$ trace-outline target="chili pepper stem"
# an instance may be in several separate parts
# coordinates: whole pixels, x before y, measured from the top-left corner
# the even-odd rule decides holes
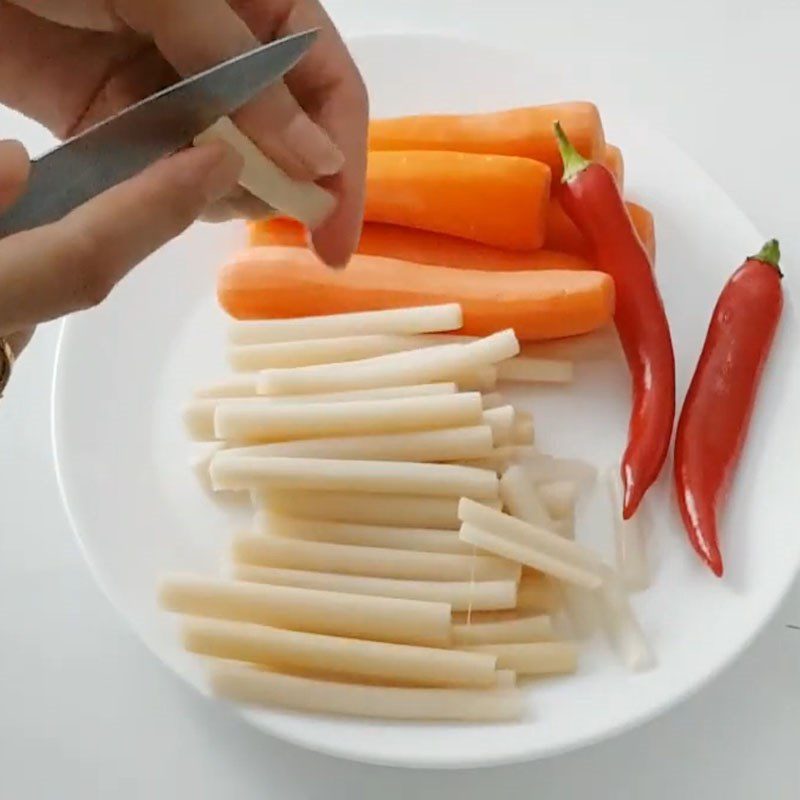
[[[779,243],[777,239],[771,239],[764,245],[759,253],[751,258],[752,259],[771,266],[776,270],[782,279],[783,275],[779,265],[781,255]]]
[[[590,166],[591,162],[582,156],[569,140],[564,131],[559,121],[554,122],[555,135],[564,166],[562,182],[568,183],[581,172]]]

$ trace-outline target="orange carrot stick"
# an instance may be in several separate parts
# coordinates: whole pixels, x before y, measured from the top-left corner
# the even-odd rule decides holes
[[[541,247],[544,237],[545,216],[550,188],[550,171],[545,165],[532,160],[507,156],[425,151],[370,152],[368,162],[365,220],[401,225],[466,238],[486,244],[510,249],[533,250]]]
[[[613,144],[607,144],[604,156],[602,162],[614,176],[617,183],[621,190],[624,188],[624,160],[621,150]]]
[[[261,247],[246,250],[222,269],[218,281],[218,297],[221,307],[238,319],[287,318],[456,302],[461,304],[464,317],[463,334],[484,335],[512,326],[521,340],[530,341],[564,337],[592,331],[610,322],[614,308],[614,287],[609,275],[594,271],[482,272],[415,264],[397,260],[361,255],[355,255],[347,269],[340,271],[328,269],[306,248]]]
[[[357,248],[359,254],[388,257],[417,263],[459,268],[498,271],[553,269],[592,269],[591,263],[576,255],[545,250],[526,252],[505,250],[450,236],[380,223],[365,223]],[[307,232],[300,222],[286,218],[274,218],[250,224],[250,245],[255,246],[307,246]]]
[[[547,216],[547,228],[544,246],[548,249],[577,255],[587,260],[592,260],[592,254],[584,238],[556,200],[551,200],[548,207]],[[653,263],[655,263],[655,255],[656,251],[654,221],[651,213],[643,207],[629,202],[626,205],[634,225]]]
[[[551,168],[554,179],[560,179],[563,167],[552,131],[553,122],[559,120],[570,139],[583,156],[592,159],[602,158],[605,149],[605,140],[598,110],[593,104],[585,102],[565,103],[512,109],[498,112],[471,114],[424,115],[372,120],[369,131],[369,149],[374,150],[441,150],[525,157],[545,163]]]

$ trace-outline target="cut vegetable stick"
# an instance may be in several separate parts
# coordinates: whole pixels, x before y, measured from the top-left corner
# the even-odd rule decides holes
[[[161,579],[158,596],[159,605],[166,610],[183,614],[270,625],[282,628],[356,638],[435,646],[447,646],[451,640],[450,607],[446,604],[385,597],[374,597],[293,587],[239,582],[184,575],[170,575]]]
[[[467,426],[481,423],[483,411],[479,393],[465,393],[452,395],[321,403],[271,404],[258,405],[239,399],[230,399],[220,402],[215,412],[215,433],[218,438],[228,440],[262,442],[414,431]]]
[[[470,524],[463,523],[459,534],[461,539],[485,551],[509,560],[538,569],[561,580],[588,588],[597,588],[602,581],[598,575],[581,565],[575,564],[560,558],[476,527]]]
[[[513,609],[517,599],[517,584],[514,580],[490,581],[414,581],[273,568],[234,563],[230,567],[232,577],[242,581],[306,588],[360,595],[405,599],[448,604],[455,611],[465,611],[469,608],[476,612],[492,609]]]
[[[346,522],[404,527],[458,530],[460,523],[458,516],[458,502],[456,498],[366,494],[353,492],[274,492],[256,493],[254,500],[257,507],[266,507],[276,512],[291,516]],[[489,501],[488,505],[499,508],[499,501]]]
[[[456,648],[466,645],[478,645],[504,643],[526,643],[553,639],[554,633],[552,621],[548,615],[523,617],[512,620],[495,622],[459,623],[454,624],[453,631],[453,643]]]
[[[550,169],[538,161],[510,156],[417,150],[374,152],[368,154],[364,219],[368,222],[388,223],[462,238],[501,248],[529,251],[541,248],[545,235],[545,216],[550,194]]]
[[[356,460],[432,462],[456,461],[487,456],[493,451],[492,429],[487,425],[425,431],[380,435],[311,439],[251,446],[225,450],[224,459],[234,456],[253,457],[265,457],[322,458]]]
[[[195,391],[195,397],[200,398],[241,398],[255,396],[258,374],[239,374],[228,377],[215,383],[201,388]]]
[[[519,610],[527,612],[551,613],[556,611],[560,608],[562,599],[559,587],[551,578],[539,572],[524,567],[518,588],[517,605]]]
[[[443,304],[335,314],[291,319],[265,319],[254,321],[233,321],[228,328],[228,338],[231,343],[241,345],[263,344],[360,335],[410,335],[461,329],[463,322],[461,309],[458,303]]]
[[[549,675],[574,673],[577,668],[577,650],[572,642],[545,642],[477,645],[463,648],[473,652],[490,653],[497,656],[497,664],[499,668],[513,670],[518,675]]]
[[[602,561],[594,552],[543,527],[518,519],[511,515],[482,506],[465,497],[459,503],[459,518],[465,523],[488,532],[496,537],[516,543],[526,548],[578,566],[598,577],[604,568]],[[527,564],[547,572],[536,564]],[[461,534],[463,539],[463,526]]]
[[[197,618],[188,618],[182,622],[182,638],[185,649],[196,654],[262,665],[283,670],[311,670],[323,668],[327,672],[352,678],[363,677],[432,686],[492,687],[496,685],[495,656],[487,654],[345,638],[313,633],[286,630],[250,623]]]
[[[489,469],[501,474],[507,467],[517,462],[521,457],[520,451],[526,449],[515,445],[508,445],[495,448],[491,454],[482,458],[467,460],[460,462],[466,465],[484,469]]]
[[[500,393],[492,392],[483,395],[482,402],[484,410],[488,410],[509,404]]]
[[[622,515],[623,501],[623,491],[618,470],[612,467],[605,474],[605,481],[611,505],[615,536],[616,571],[624,586],[630,591],[642,591],[650,585],[650,578],[647,555],[645,526],[646,511],[642,506],[632,518],[625,520]]]
[[[405,385],[428,381],[453,380],[471,376],[482,368],[511,357],[519,351],[519,344],[513,331],[506,330],[465,345],[446,345],[408,352],[395,353],[343,364],[330,364],[282,369],[271,369],[261,372],[257,390],[265,395],[299,394]]]
[[[300,539],[370,547],[380,547],[427,552],[472,554],[474,548],[460,540],[454,531],[363,525],[359,524],[288,517],[278,514],[262,511],[256,514],[255,524],[256,530],[266,533]]]
[[[371,120],[369,132],[369,147],[373,150],[451,150],[455,151],[513,155],[536,160],[547,164],[553,172],[554,180],[560,178],[563,170],[561,158],[553,137],[553,123],[559,120],[571,141],[581,154],[590,159],[602,158],[607,150],[598,108],[588,102],[570,102],[556,104],[516,108],[496,112],[468,114],[423,115]]]
[[[498,690],[502,688],[511,689],[517,687],[516,673],[512,670],[497,670],[495,673],[495,686]]]
[[[243,159],[243,165],[239,180],[240,185],[260,200],[282,213],[299,220],[313,229],[329,215],[336,205],[334,196],[311,181],[303,182],[291,178],[261,152],[259,147],[240,131],[228,117],[222,117],[213,125],[194,139],[196,145],[216,141],[223,141],[235,149]]]
[[[598,608],[610,639],[622,662],[632,671],[642,671],[655,666],[655,656],[632,609],[627,593],[619,580],[614,576],[608,573],[598,594],[600,600]]]
[[[378,335],[352,336],[262,344],[240,345],[230,348],[228,352],[228,364],[236,371],[254,371],[272,368],[280,368],[332,363],[342,363],[387,354],[417,349],[421,345],[412,337],[377,334]]]
[[[459,375],[457,379],[457,385],[459,390],[463,392],[477,391],[482,392],[491,392],[496,388],[497,382],[497,368],[491,365],[487,365],[476,370]]]
[[[621,151],[617,146],[607,143],[602,162],[613,175],[621,192],[624,190],[624,159]]]
[[[514,446],[530,446],[534,444],[535,438],[535,430],[532,416],[528,415],[524,416],[517,410],[511,434],[511,441]]]
[[[421,496],[451,496],[493,499],[499,496],[498,478],[494,472],[459,465],[422,463],[401,461],[374,461],[289,457],[250,457],[220,452],[212,459],[211,470],[212,484],[216,490],[278,490],[351,491],[384,494],[417,494]]]
[[[562,585],[560,589],[563,596],[564,608],[569,621],[573,636],[577,639],[585,639],[590,637],[595,631],[600,621],[600,615],[598,611],[598,606],[601,601],[597,591],[591,591],[575,586]]]
[[[453,581],[484,580],[518,580],[520,575],[519,565],[508,562],[503,559],[485,555],[461,555],[366,547],[298,540],[260,534],[239,534],[232,540],[231,557],[236,562],[268,567],[409,580]]]
[[[511,442],[515,418],[515,411],[512,405],[506,405],[484,411],[482,419],[484,425],[488,425],[491,430],[494,446],[501,446],[507,445]],[[484,453],[482,457],[490,455],[490,453]]]
[[[521,356],[542,359],[582,361],[617,358],[621,357],[621,346],[618,334],[613,326],[607,326],[590,333],[547,341],[527,343],[521,348]]]
[[[530,479],[524,467],[520,465],[511,465],[503,473],[500,480],[500,496],[505,508],[513,516],[531,525],[542,527],[548,530],[553,530],[553,520],[548,512],[537,491],[536,487]]]
[[[386,257],[415,263],[471,270],[498,271],[525,271],[548,269],[588,270],[593,268],[590,262],[576,255],[547,250],[517,251],[487,245],[466,239],[413,228],[368,221],[363,227],[356,250],[358,254]],[[294,220],[283,218],[272,218],[251,223],[249,241],[251,246],[277,246],[308,247],[308,233],[306,228]]]
[[[418,385],[361,390],[337,393],[294,396],[264,397],[255,395],[255,378],[253,378],[251,397],[245,396],[237,399],[245,399],[265,405],[279,403],[285,405],[300,402],[306,403],[347,402],[354,400],[394,399],[422,396],[436,396],[456,393],[459,389],[455,383],[435,383]],[[190,436],[199,441],[208,441],[214,439],[214,415],[219,401],[218,397],[196,397],[184,407],[183,417],[185,426]]]
[[[578,495],[578,486],[574,481],[564,480],[544,482],[537,484],[538,493],[550,517],[556,520],[568,519],[574,511]]]
[[[529,449],[525,455],[524,464],[534,482],[538,483],[548,483],[565,480],[575,482],[579,487],[589,488],[595,483],[597,476],[597,470],[593,465],[579,459],[558,458]]]
[[[523,713],[522,695],[517,689],[499,688],[490,690],[417,688],[368,686],[323,681],[261,670],[220,661],[210,666],[210,687],[216,696],[232,701],[263,706],[273,706],[303,711],[393,719],[473,721],[497,721],[518,719]]]
[[[569,361],[560,361],[539,359],[523,356],[518,357],[505,361],[498,365],[498,380],[503,381],[530,383],[568,383],[572,381],[574,376],[574,364]]]
[[[274,317],[304,317],[315,314],[365,311],[449,302],[459,302],[463,312],[462,334],[484,335],[512,327],[522,341],[533,341],[577,335],[597,329],[612,322],[614,307],[614,286],[611,277],[598,271],[549,270],[522,272],[487,272],[424,265],[373,256],[355,255],[344,270],[330,270],[307,250],[299,248],[264,247],[248,249],[224,266],[218,275],[217,292],[221,307],[237,319],[260,319]]]

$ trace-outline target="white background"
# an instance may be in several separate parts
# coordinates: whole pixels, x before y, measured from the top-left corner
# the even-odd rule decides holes
[[[263,736],[182,685],[144,650],[93,584],[59,506],[49,442],[49,396],[56,328],[43,328],[21,362],[8,398],[0,405],[0,799],[193,798],[263,799],[454,798],[622,798],[787,799],[796,797],[800,771],[796,750],[800,735],[800,633],[785,626],[800,621],[800,590],[796,589],[753,647],[712,686],[657,721],[622,737],[581,752],[525,766],[460,773],[409,772],[360,766],[309,754]],[[460,35],[538,51],[537,59],[574,88],[575,95],[629,106],[695,156],[765,233],[781,237],[787,269],[799,268],[800,115],[796,87],[800,71],[800,4],[795,0],[605,0],[460,2],[456,0],[406,0],[402,2],[331,0],[327,5],[345,34],[421,31]]]

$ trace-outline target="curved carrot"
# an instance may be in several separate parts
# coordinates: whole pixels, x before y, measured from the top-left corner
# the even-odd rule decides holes
[[[558,119],[570,138],[581,153],[591,159],[601,158],[605,149],[605,139],[598,109],[589,102],[569,102],[558,104],[517,108],[496,112],[470,114],[422,115],[372,120],[369,129],[369,149],[374,150],[442,150],[516,156],[537,160],[550,166],[555,180],[562,175],[562,164],[552,133],[552,124]]]
[[[423,264],[490,271],[504,271],[558,269],[588,270],[593,268],[589,262],[577,255],[546,250],[523,252],[505,250],[450,236],[380,223],[365,223],[357,248],[359,254],[388,257]],[[250,224],[250,245],[255,246],[307,246],[307,231],[301,223],[287,218],[274,218]]]
[[[614,176],[620,190],[624,190],[624,160],[621,150],[616,146],[611,144],[607,144],[602,162]]]
[[[577,255],[587,260],[592,260],[593,256],[586,241],[572,221],[566,214],[557,200],[553,199],[548,204],[545,242],[544,246],[548,249]],[[652,214],[645,208],[633,203],[627,202],[626,207],[636,230],[644,245],[653,264],[655,264],[656,247],[654,222]]]
[[[524,158],[451,152],[414,151],[370,152],[368,160],[365,220],[406,226],[469,239],[493,246],[524,250],[535,250],[543,244],[545,231],[545,217],[550,189],[550,171],[544,164]]]
[[[614,309],[614,285],[609,275],[594,271],[483,272],[415,264],[403,261],[362,255],[355,255],[346,270],[330,270],[305,248],[260,247],[246,250],[221,270],[218,281],[218,297],[221,307],[238,319],[285,318],[457,302],[461,304],[464,316],[463,334],[483,335],[511,327],[521,340],[532,341],[576,335],[594,330],[610,322]]]

